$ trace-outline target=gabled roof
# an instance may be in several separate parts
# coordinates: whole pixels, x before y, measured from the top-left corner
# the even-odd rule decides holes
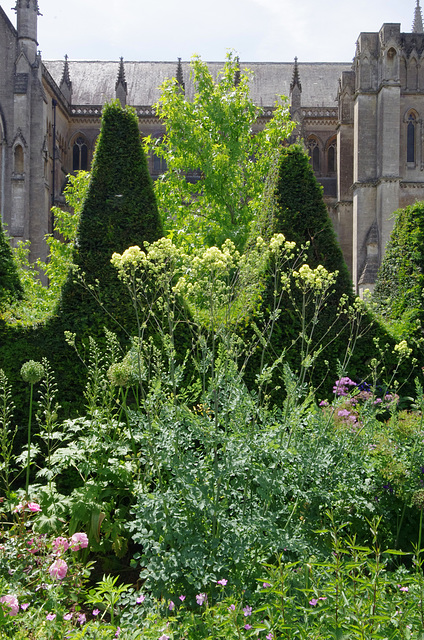
[[[115,98],[115,87],[120,61],[68,61],[70,78],[73,90],[72,103],[76,105],[100,105]],[[301,63],[297,64],[302,87],[302,107],[335,106],[339,79],[342,72],[351,70],[351,63]],[[176,76],[177,62],[132,62],[124,61],[125,75],[128,88],[127,104],[135,106],[150,106],[160,98],[160,86],[165,79]],[[293,63],[241,62],[241,69],[249,68],[254,74],[251,83],[251,97],[256,104],[266,107],[273,106],[278,95],[289,96],[293,70]],[[64,61],[42,61],[58,86],[63,74]],[[190,76],[190,62],[181,62],[186,95],[189,100],[193,97],[194,89]],[[207,62],[208,66],[214,78],[223,66],[224,62]]]

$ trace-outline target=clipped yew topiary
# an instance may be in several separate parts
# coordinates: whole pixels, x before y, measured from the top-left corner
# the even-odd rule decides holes
[[[18,274],[14,262],[10,246],[2,225],[0,222],[0,312],[11,299],[19,299],[22,295],[22,289]]]
[[[339,272],[332,291],[319,315],[319,322],[314,328],[310,351],[316,351],[322,346],[329,345],[316,360],[309,372],[315,385],[321,388],[323,393],[331,388],[338,375],[338,364],[344,361],[350,330],[347,316],[339,311],[339,303],[342,296],[346,296],[351,305],[355,300],[352,282],[331,222],[322,194],[322,189],[314,175],[308,156],[299,144],[281,149],[280,161],[270,182],[262,219],[258,223],[255,233],[268,237],[275,233],[282,233],[288,241],[295,242],[298,248],[305,246],[303,254],[310,269],[316,269],[320,264],[330,272]],[[285,294],[282,306],[282,312],[276,324],[268,356],[269,362],[287,349],[286,359],[293,370],[298,370],[301,362],[300,342],[298,337],[302,329],[302,320],[298,311],[302,306],[302,294],[292,278],[290,294]],[[367,327],[364,337],[356,342],[355,349],[349,363],[349,374],[359,381],[368,374],[368,364],[372,357],[379,357],[372,339],[376,337],[389,346],[389,355],[395,341],[377,324],[373,324],[371,316],[367,314],[362,321],[363,328]],[[265,283],[262,308],[271,310],[273,302],[273,284],[270,280]],[[305,318],[311,319],[314,311],[311,306],[305,308]]]
[[[56,374],[61,404],[66,409],[72,405],[72,412],[81,410],[86,370],[65,340],[64,331],[77,333],[77,339],[87,342],[90,335],[100,343],[105,339],[104,326],[115,332],[124,341],[135,332],[135,316],[129,297],[110,262],[113,253],[123,251],[131,245],[143,246],[144,241],[153,242],[162,236],[162,229],[147,163],[141,144],[136,113],[129,107],[122,109],[118,101],[104,106],[101,130],[97,143],[89,188],[83,205],[73,261],[78,270],[77,274],[71,271],[64,286],[56,314],[42,326],[28,328],[0,326],[0,365],[13,383],[16,405],[25,407],[25,400],[19,403],[19,394],[27,395],[26,386],[20,385],[20,368],[25,361],[31,359],[38,361],[46,356]]]
[[[122,109],[118,101],[105,106],[102,119],[102,127],[93,162],[90,186],[82,210],[73,262],[83,276],[86,288],[76,281],[71,271],[63,289],[60,304],[60,315],[70,331],[77,326],[79,332],[99,333],[105,323],[116,330],[122,324],[130,334],[134,320],[134,313],[126,291],[118,279],[116,270],[110,263],[113,252],[121,253],[131,245],[143,246],[144,241],[153,242],[162,236],[162,228],[145,155],[141,147],[136,112],[129,107]],[[96,287],[96,292],[109,315],[108,321],[89,289],[90,285]],[[117,323],[110,320],[111,316],[116,316]]]
[[[424,294],[424,202],[416,202],[415,204],[395,212],[396,220],[377,279],[373,295],[373,300],[384,318],[394,325],[400,337],[406,337],[410,334],[420,333],[420,326],[424,325],[424,313],[423,308]]]

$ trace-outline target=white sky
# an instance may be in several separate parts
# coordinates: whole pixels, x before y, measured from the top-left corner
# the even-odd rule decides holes
[[[38,40],[43,59],[61,59],[66,53],[72,59],[118,60],[121,55],[126,60],[141,60],[172,61],[179,57],[187,61],[195,52],[207,61],[223,61],[227,48],[235,49],[240,56],[241,61],[291,61],[297,55],[300,62],[313,61],[330,61],[349,62],[354,56],[356,39],[361,31],[378,31],[384,22],[401,23],[402,31],[411,32],[416,0],[243,0],[123,0],[38,0],[42,15],[38,22]],[[15,0],[0,0],[0,4],[15,26],[16,14],[10,7]]]

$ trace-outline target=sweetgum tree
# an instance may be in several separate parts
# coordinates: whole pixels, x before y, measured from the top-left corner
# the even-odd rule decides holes
[[[167,171],[155,182],[155,191],[166,231],[175,244],[188,246],[221,245],[229,237],[239,250],[243,248],[252,222],[261,207],[264,188],[264,181],[277,157],[282,142],[293,129],[286,103],[275,107],[273,117],[263,130],[253,134],[253,126],[264,111],[252,102],[249,92],[250,71],[246,70],[241,74],[238,59],[228,52],[225,64],[215,80],[207,66],[197,55],[191,59],[191,75],[196,90],[192,101],[187,100],[181,86],[173,79],[164,82],[160,99],[155,106],[157,114],[165,124],[165,136],[159,140],[146,139],[147,149],[166,161]]]

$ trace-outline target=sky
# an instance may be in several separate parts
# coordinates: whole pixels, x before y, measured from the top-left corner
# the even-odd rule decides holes
[[[125,60],[156,61],[189,60],[193,54],[198,54],[206,61],[223,61],[228,48],[235,50],[243,61],[292,61],[296,55],[300,62],[350,62],[355,54],[355,43],[360,32],[376,32],[385,22],[401,23],[402,31],[411,32],[416,0],[251,0],[125,0],[39,0],[40,15],[38,23],[38,40],[43,59],[61,59],[66,53],[71,59],[118,60],[121,55]],[[16,14],[10,7],[15,0],[0,0],[0,4],[15,26]]]

